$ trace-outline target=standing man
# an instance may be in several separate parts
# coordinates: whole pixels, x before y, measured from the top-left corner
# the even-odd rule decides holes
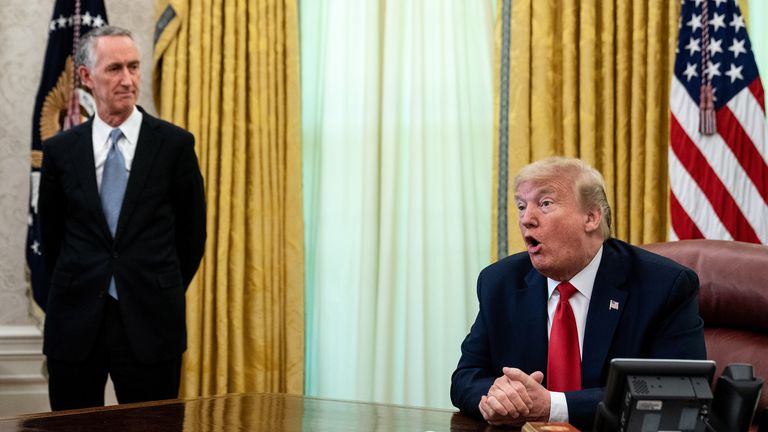
[[[483,418],[491,424],[521,425],[528,421],[567,421],[580,428],[590,429],[598,402],[602,400],[610,360],[616,357],[706,359],[702,321],[698,314],[698,278],[694,272],[667,259],[610,237],[611,215],[601,174],[581,160],[553,157],[523,167],[515,181],[520,230],[528,251],[506,257],[480,272],[477,285],[479,313],[461,348],[462,354],[452,378],[451,397],[454,405],[466,414]]]
[[[140,79],[139,51],[130,31],[105,25],[82,37],[75,59],[80,79],[93,93],[97,113],[86,123],[56,135],[45,142],[39,197],[39,211],[45,263],[51,282],[44,333],[44,347],[49,373],[49,396],[52,410],[71,409],[103,405],[107,375],[111,376],[119,403],[177,398],[180,380],[181,357],[186,348],[185,291],[200,264],[206,236],[203,182],[194,150],[194,138],[189,132],[153,117],[136,105]]]

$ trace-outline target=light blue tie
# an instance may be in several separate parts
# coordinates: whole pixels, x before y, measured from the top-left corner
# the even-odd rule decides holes
[[[103,211],[113,238],[115,237],[120,212],[127,184],[128,176],[124,158],[117,144],[120,138],[123,134],[117,127],[110,132],[110,148],[104,166],[103,170],[100,195]],[[111,279],[108,291],[109,295],[116,299],[118,298],[115,285],[114,275]]]

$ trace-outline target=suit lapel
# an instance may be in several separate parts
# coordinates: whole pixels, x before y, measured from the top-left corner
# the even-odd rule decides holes
[[[93,120],[91,119],[79,130],[73,150],[73,163],[75,172],[77,173],[78,181],[84,192],[86,205],[96,221],[105,239],[110,240],[111,236],[107,222],[103,212],[96,179],[94,153],[93,153],[92,130]]]
[[[625,281],[626,270],[626,263],[618,253],[612,248],[609,240],[604,243],[603,256],[596,277],[588,311],[583,343],[582,364],[582,384],[586,386],[599,385],[602,370],[617,326],[629,293],[621,288]]]
[[[153,162],[159,147],[158,138],[153,128],[153,118],[142,110],[143,115],[138,140],[124,197],[119,218],[115,239],[117,241],[121,236],[138,202],[139,195],[145,184]]]
[[[522,348],[525,352],[524,358],[526,362],[530,362],[531,371],[536,370],[543,365],[542,372],[546,372],[548,345],[547,324],[548,320],[547,303],[547,279],[533,268],[525,277],[525,289],[515,290],[516,298],[513,303],[515,308],[510,316],[518,324],[512,328],[521,328],[523,333],[516,336],[516,342],[529,340],[530,344]],[[527,325],[520,326],[519,321],[522,317],[529,317],[530,321]],[[515,350],[521,349],[520,345],[515,345]]]

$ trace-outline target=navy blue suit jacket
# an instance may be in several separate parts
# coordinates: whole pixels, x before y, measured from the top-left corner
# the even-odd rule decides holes
[[[582,391],[566,392],[569,421],[580,428],[590,429],[598,402],[602,400],[610,360],[616,357],[706,359],[702,320],[698,313],[698,278],[693,271],[668,259],[614,239],[604,241],[602,259],[597,273],[588,311],[582,351]],[[537,370],[546,373],[548,344],[547,323],[547,279],[533,268],[527,253],[523,252],[503,259],[487,267],[480,273],[477,284],[479,313],[461,347],[462,354],[452,378],[451,393],[453,404],[466,414],[481,418],[478,405],[504,367],[516,367],[529,374]],[[618,310],[608,306],[612,300],[618,303]]]
[[[44,334],[44,353],[49,357],[74,362],[83,360],[91,350],[99,331],[109,282],[114,275],[126,335],[138,359],[148,364],[177,357],[186,349],[185,291],[197,270],[204,251],[206,235],[206,220],[203,181],[194,150],[194,138],[191,133],[142,111],[143,118],[115,236],[111,234],[102,209],[96,179],[92,139],[92,120],[56,135],[45,142],[38,203],[45,263],[51,279]]]

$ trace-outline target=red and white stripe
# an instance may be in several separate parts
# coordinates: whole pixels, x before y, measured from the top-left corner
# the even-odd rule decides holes
[[[768,129],[766,125],[764,93],[758,77],[717,111],[717,133],[703,136],[699,131],[699,107],[676,77],[672,79],[669,161],[671,226],[669,240],[688,238],[726,239],[768,244]]]

